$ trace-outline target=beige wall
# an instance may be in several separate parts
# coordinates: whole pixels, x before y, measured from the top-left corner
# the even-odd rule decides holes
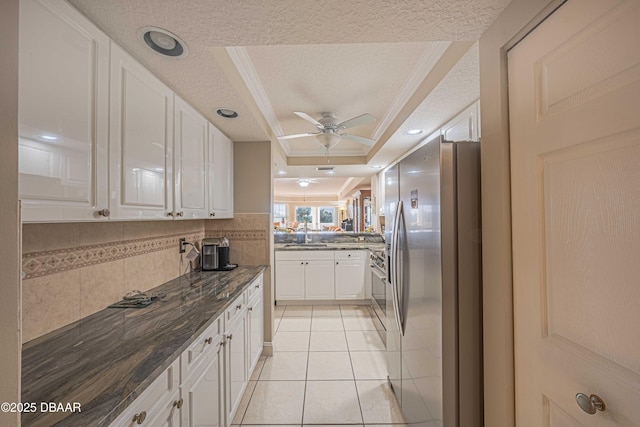
[[[269,265],[264,277],[264,302],[265,324],[264,335],[266,355],[272,354],[273,330],[273,271],[272,267],[273,249],[272,218],[273,184],[272,160],[272,147],[269,141],[260,142],[234,142],[234,219],[205,221],[205,233],[207,237],[227,237],[230,242],[230,262],[240,264]]]
[[[0,198],[0,234],[2,241],[0,248],[0,291],[2,296],[0,300],[0,343],[0,402],[20,402],[21,341],[20,332],[20,284],[19,271],[20,257],[19,242],[18,177],[17,125],[18,105],[18,0],[3,0],[0,18],[0,50],[3,56],[0,62]],[[19,414],[0,412],[0,425],[19,425]]]
[[[189,241],[200,241],[204,236],[204,220],[171,221],[29,224],[23,225],[23,270],[26,275],[23,281],[23,343],[94,313],[119,300],[128,292],[135,290],[145,291],[175,278],[184,273],[189,267],[180,254],[178,239],[183,236]]]
[[[513,338],[513,317],[511,255],[511,232],[508,109],[506,51],[562,2],[554,0],[513,0],[480,39],[480,75],[482,146],[481,159],[482,166],[483,302],[485,409],[485,426],[515,426]]]

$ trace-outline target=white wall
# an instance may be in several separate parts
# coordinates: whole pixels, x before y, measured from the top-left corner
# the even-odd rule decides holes
[[[3,0],[0,16],[0,50],[3,56],[0,65],[0,198],[0,234],[2,242],[0,246],[0,292],[2,296],[0,300],[0,368],[0,402],[20,402],[21,339],[20,332],[20,248],[18,198],[18,156],[17,133],[18,98],[18,18],[19,0]],[[6,426],[19,425],[19,414],[0,412],[0,425]]]
[[[513,0],[480,39],[480,90],[482,141],[481,147],[482,193],[483,285],[483,313],[485,426],[515,426],[513,340],[513,322],[510,197],[508,107],[506,51],[563,1],[553,0]]]

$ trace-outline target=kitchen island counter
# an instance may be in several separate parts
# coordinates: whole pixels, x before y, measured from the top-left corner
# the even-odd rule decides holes
[[[26,343],[23,347],[22,362],[22,403],[35,403],[36,412],[22,412],[22,426],[107,426],[153,382],[247,287],[258,276],[265,270],[267,266],[240,266],[230,272],[196,272],[185,275],[150,290],[149,293],[165,293],[164,297],[145,308],[108,308]],[[41,402],[80,404],[81,412],[41,412]]]

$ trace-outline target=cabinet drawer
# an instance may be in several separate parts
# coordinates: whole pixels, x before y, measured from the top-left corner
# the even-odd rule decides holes
[[[223,331],[223,317],[219,317],[181,354],[181,381],[183,382],[191,375],[193,371],[205,357],[202,357],[221,343]]]
[[[155,419],[160,411],[165,411],[165,407],[173,405],[179,386],[179,372],[180,358],[178,358],[155,380],[142,393],[110,426],[115,427],[134,426],[140,424],[147,425]],[[147,423],[135,421],[147,419]]]
[[[359,260],[364,259],[364,255],[365,251],[359,250],[355,251],[336,251],[335,254],[335,260],[345,261],[348,260]]]
[[[244,314],[246,310],[246,305],[245,292],[238,297],[234,301],[225,311],[225,321],[227,326],[229,323],[234,321],[238,317]]]
[[[276,260],[298,260],[302,261],[315,260],[333,260],[335,251],[323,250],[302,250],[300,251],[276,251]]]
[[[247,301],[249,301],[256,295],[261,292],[262,292],[263,284],[263,278],[262,274],[254,280],[249,286],[246,293],[247,293]]]

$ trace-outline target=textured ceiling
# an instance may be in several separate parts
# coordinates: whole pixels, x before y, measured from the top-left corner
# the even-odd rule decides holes
[[[317,118],[322,111],[332,110],[343,120],[368,112],[378,120],[374,123],[351,129],[349,133],[380,139],[373,149],[343,139],[330,153],[341,166],[335,170],[347,186],[361,180],[348,180],[349,176],[366,176],[375,173],[372,164],[388,164],[420,140],[401,135],[409,127],[435,129],[478,97],[477,46],[453,59],[463,58],[439,84],[433,84],[430,92],[419,92],[419,85],[446,55],[444,51],[449,41],[475,41],[511,0],[357,0],[246,0],[233,2],[214,0],[67,0],[235,141],[265,140],[283,134],[315,131],[313,125],[293,115],[293,111],[304,111]],[[322,148],[312,137],[288,141],[276,158],[276,167],[286,169],[289,176],[324,176],[312,167],[293,165],[325,163]],[[142,26],[158,26],[179,35],[188,45],[190,55],[180,60],[167,59],[150,51],[137,40],[136,31]],[[232,61],[225,65],[212,53],[217,48],[234,49],[245,57],[244,68]],[[237,110],[239,117],[231,120],[218,117],[214,111],[221,106]],[[253,90],[239,90],[242,85]]]

